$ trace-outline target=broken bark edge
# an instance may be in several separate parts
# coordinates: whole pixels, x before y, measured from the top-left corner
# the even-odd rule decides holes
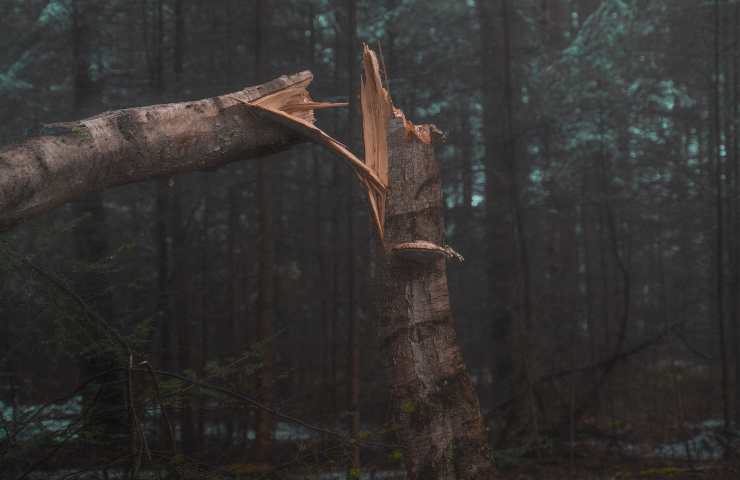
[[[464,261],[464,257],[449,246],[440,246],[428,241],[422,240],[418,240],[411,242],[407,242],[391,245],[389,249],[392,255],[405,260],[409,260],[421,263],[428,263],[436,261],[441,256],[461,263]]]
[[[407,134],[407,138],[415,137],[422,143],[436,145],[445,143],[447,138],[445,133],[439,129],[435,124],[424,124],[416,125],[407,118],[402,110],[394,107],[393,113],[394,117],[402,120]]]

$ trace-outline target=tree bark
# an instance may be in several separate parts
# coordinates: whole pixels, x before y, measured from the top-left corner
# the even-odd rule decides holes
[[[440,167],[434,156],[433,145],[422,140],[425,135],[410,134],[402,119],[395,118],[390,121],[388,133],[389,183],[385,222],[385,251],[378,260],[380,288],[379,336],[391,383],[391,392],[402,442],[406,448],[405,457],[408,479],[478,479],[493,478],[493,467],[487,444],[487,431],[471,381],[466,371],[456,339],[448,295],[445,256],[440,253],[424,253],[417,249],[403,248],[410,242],[424,241],[442,247],[444,240]],[[417,128],[426,129],[426,137],[431,136],[431,128],[426,126]]]
[[[716,317],[721,369],[721,392],[724,427],[728,428],[730,424],[729,399],[729,382],[726,338],[725,337],[725,284],[724,267],[725,261],[724,254],[725,250],[724,241],[725,229],[723,208],[724,204],[724,168],[720,150],[721,140],[720,101],[721,97],[720,34],[720,0],[715,0],[713,9],[714,31],[714,77],[712,87],[713,104],[712,109],[713,120],[712,124],[715,187],[716,215],[716,221],[717,227],[715,239],[715,281]]]
[[[487,295],[487,333],[491,346],[489,350],[490,364],[497,387],[491,394],[489,400],[495,403],[511,395],[514,390],[514,357],[512,334],[516,304],[514,286],[516,282],[516,248],[511,201],[513,186],[504,161],[508,158],[503,139],[507,137],[500,111],[506,111],[502,94],[491,88],[483,88],[483,121],[482,132],[485,149],[483,164],[485,177],[485,223]],[[487,85],[503,84],[499,57],[503,58],[501,35],[496,29],[494,1],[476,0],[480,37],[480,65],[482,78]],[[504,427],[498,439],[503,440],[508,429]]]
[[[0,231],[89,192],[100,191],[111,187],[197,169],[217,167],[234,161],[258,157],[275,151],[279,151],[307,140],[285,126],[265,119],[245,102],[250,103],[288,89],[302,89],[312,80],[312,73],[306,71],[293,75],[280,77],[269,82],[230,94],[203,100],[126,109],[108,112],[81,121],[48,125],[42,128],[40,134],[21,143],[0,148]],[[302,110],[300,114],[311,114],[310,110]],[[302,100],[310,101],[307,92]]]
[[[275,264],[276,258],[273,189],[273,176],[270,159],[259,159],[257,175],[258,191],[257,199],[258,205],[258,283],[256,341],[260,346],[262,365],[257,376],[257,395],[261,402],[268,407],[272,407],[274,396],[274,351],[273,326],[275,314],[275,285],[276,279]],[[255,460],[268,465],[272,463],[274,419],[273,415],[263,409],[257,409],[256,416]],[[263,0],[256,0],[255,23],[255,56],[254,71],[259,79],[266,69],[267,53],[267,42],[266,33],[263,29],[263,22],[269,22],[269,5]]]
[[[347,193],[348,275],[347,284],[348,296],[347,319],[348,328],[347,347],[347,425],[351,438],[358,439],[360,431],[360,347],[359,328],[357,316],[357,288],[358,284],[357,267],[359,262],[356,256],[357,233],[355,223],[355,210],[358,202],[354,199],[355,189],[349,188]],[[349,107],[347,125],[347,141],[351,148],[356,145],[356,123],[358,119],[358,100],[355,94],[357,87],[356,59],[357,55],[357,5],[356,0],[346,0],[347,17],[346,30]],[[358,443],[353,443],[350,450],[348,469],[348,478],[354,478],[359,476],[360,468],[360,449]],[[359,271],[368,271],[360,267]]]
[[[734,17],[733,40],[734,48],[732,52],[732,76],[733,80],[731,89],[732,103],[732,161],[733,177],[731,201],[730,207],[733,213],[730,217],[732,221],[731,226],[733,234],[733,249],[735,253],[732,266],[733,276],[731,287],[732,310],[731,323],[732,329],[730,341],[734,348],[735,383],[734,388],[735,397],[734,402],[734,420],[736,429],[740,424],[740,308],[738,291],[740,293],[740,222],[738,218],[740,211],[740,142],[738,138],[740,131],[740,85],[740,63],[738,57],[740,50],[740,3],[735,3],[734,10]]]
[[[99,315],[108,320],[114,317],[114,298],[109,287],[108,271],[93,266],[102,260],[108,251],[108,235],[103,197],[101,192],[85,196],[72,206],[74,214],[79,220],[73,233],[76,259],[82,267],[74,286]],[[126,404],[123,387],[113,386],[119,378],[116,374],[101,375],[119,364],[114,348],[106,343],[105,339],[96,335],[91,338],[86,352],[78,358],[81,377],[88,378],[96,375],[101,376],[96,384],[99,391],[97,401],[93,402],[91,397],[83,401],[82,419],[104,411],[121,413],[102,416],[101,428],[96,438],[100,439],[124,433],[127,420],[125,411],[122,407]],[[81,115],[88,114],[100,99],[101,83],[93,79],[90,74],[95,51],[95,33],[91,26],[95,12],[90,1],[76,0],[71,3],[72,11],[71,37],[74,66],[73,103],[75,113]],[[94,448],[91,455],[96,456],[103,452]]]
[[[173,184],[169,211],[171,228],[172,268],[169,288],[170,294],[168,298],[170,302],[169,312],[171,312],[170,325],[174,330],[176,352],[177,368],[180,372],[187,372],[192,367],[192,311],[190,301],[194,295],[192,282],[193,268],[190,250],[191,241],[183,217],[183,185],[176,180]],[[179,396],[180,407],[177,412],[177,417],[180,427],[181,437],[180,442],[181,452],[185,455],[190,455],[194,452],[195,436],[193,417],[192,399],[186,392]]]

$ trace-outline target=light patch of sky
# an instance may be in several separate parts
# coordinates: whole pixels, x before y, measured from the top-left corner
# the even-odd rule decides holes
[[[65,1],[59,0],[55,0],[48,3],[39,16],[37,21],[40,26],[45,27],[57,23],[59,27],[66,28],[70,23],[70,11]]]
[[[654,143],[664,143],[664,139],[660,136],[656,130],[652,128],[642,128],[635,126],[629,126],[629,132],[636,137],[642,138]],[[661,122],[661,128],[666,129],[669,127],[663,122]]]
[[[451,209],[455,208],[460,201],[461,196],[458,189],[454,187],[443,187],[443,201],[447,209]]]
[[[687,147],[688,151],[688,152],[691,156],[695,156],[698,155],[699,151],[699,146],[698,142],[695,138],[690,140]]]
[[[15,76],[21,73],[35,58],[34,52],[35,53],[34,49],[29,49],[22,54],[19,59],[8,68],[7,74],[11,76]]]
[[[664,255],[668,257],[672,257],[679,253],[681,249],[680,250],[680,246],[676,245],[672,245],[668,247],[664,247],[663,250]]]
[[[481,168],[478,170],[474,170],[473,175],[473,194],[471,200],[473,206],[477,206],[484,201],[484,195],[480,192],[483,192],[485,187],[485,175]]]
[[[332,47],[326,47],[322,50],[321,54],[321,57],[322,63],[326,64],[330,64],[333,62],[334,56],[334,51]]]
[[[452,145],[447,144],[442,147],[440,154],[440,156],[446,159],[453,159],[456,152],[456,148]]]
[[[330,24],[329,17],[328,19],[328,14],[318,14],[317,19],[318,23],[321,28],[327,28]]]
[[[676,97],[681,93],[676,87],[673,80],[665,80],[660,82],[659,86],[660,90],[659,94],[652,96],[652,99],[662,107],[669,111],[674,109],[676,102]]]
[[[637,79],[628,87],[627,92],[630,96],[637,92],[641,85],[641,80]]]
[[[564,53],[566,56],[575,57],[573,58],[578,57],[582,49],[580,44],[576,41],[574,41],[569,47],[565,49]]]
[[[533,184],[537,185],[541,184],[542,181],[544,177],[544,175],[541,169],[536,167],[535,167],[531,173],[530,174],[530,180]]]
[[[576,148],[582,145],[592,142],[597,142],[604,143],[608,144],[613,141],[608,133],[605,135],[591,131],[578,129],[580,130],[576,130],[575,135],[571,136],[568,142],[568,148]]]
[[[673,110],[675,103],[673,96],[665,98],[663,103],[664,107],[668,110]]]
[[[448,103],[445,101],[440,101],[438,102],[433,102],[429,107],[425,108],[417,107],[416,111],[421,118],[425,118],[428,116],[434,116],[439,114],[444,106]]]
[[[33,50],[30,50],[23,53],[20,58],[9,67],[6,72],[0,72],[0,93],[8,93],[14,90],[28,89],[32,88],[32,84],[16,77],[31,63],[33,56]]]
[[[89,69],[92,80],[99,80],[105,73],[111,69],[112,65],[115,60],[115,56],[112,51],[106,49],[104,50],[100,50],[94,60],[90,64]]]

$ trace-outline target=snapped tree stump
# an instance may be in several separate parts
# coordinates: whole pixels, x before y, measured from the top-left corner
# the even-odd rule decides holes
[[[403,119],[395,118],[390,121],[387,135],[389,155],[389,191],[386,203],[385,232],[386,249],[379,260],[379,337],[391,383],[391,393],[395,408],[396,419],[404,446],[409,479],[484,479],[493,477],[493,468],[487,442],[487,430],[480,412],[478,399],[466,369],[457,343],[447,286],[446,261],[453,254],[444,245],[440,169],[434,155],[433,126],[416,127],[421,136],[410,132]]]
[[[283,77],[227,95],[204,100],[112,111],[85,120],[46,126],[40,136],[0,149],[0,231],[86,193],[160,176],[218,166],[234,161],[260,157],[305,141],[317,142],[349,161],[368,193],[368,202],[383,246],[377,258],[380,272],[378,333],[385,359],[409,479],[492,479],[494,470],[487,443],[487,431],[473,386],[467,373],[457,343],[448,296],[446,259],[457,255],[444,244],[440,169],[434,155],[435,128],[431,126],[413,126],[394,105],[382,84],[377,57],[365,45],[361,96],[365,160],[359,159],[343,145],[313,125],[313,109],[340,106],[312,101],[306,89],[312,78],[310,71]]]

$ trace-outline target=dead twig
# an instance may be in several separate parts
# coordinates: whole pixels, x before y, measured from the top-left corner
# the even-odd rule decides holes
[[[161,393],[159,383],[156,375],[150,364],[144,360],[139,365],[145,367],[151,378],[154,387],[155,399],[157,402],[163,419],[168,427],[167,430],[173,457],[177,453],[175,436],[173,427],[168,414],[161,397]]]

